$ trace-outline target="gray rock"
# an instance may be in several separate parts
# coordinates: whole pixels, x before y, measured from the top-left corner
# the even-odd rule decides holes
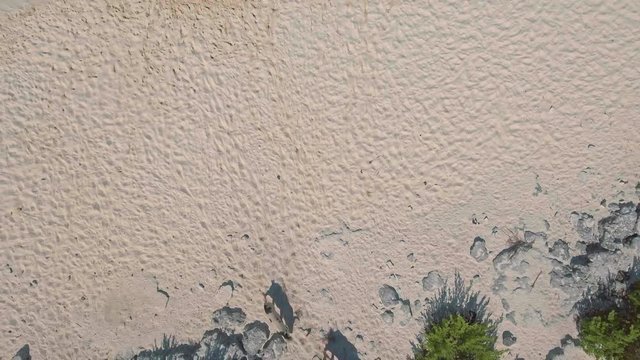
[[[227,306],[215,311],[212,316],[213,326],[228,329],[232,329],[236,327],[240,326],[244,323],[246,319],[246,315],[241,308],[231,308]]]
[[[531,245],[526,243],[518,243],[501,251],[493,260],[494,268],[499,272],[503,272],[510,269],[511,271],[521,272],[526,270],[529,264],[525,259],[527,251],[531,249]]]
[[[255,321],[245,326],[244,331],[242,335],[242,344],[244,348],[248,355],[256,355],[262,348],[268,339],[270,334],[269,328],[267,324],[259,321]]]
[[[506,299],[502,298],[504,299],[501,299],[502,307],[503,305],[504,310],[508,312],[510,310],[510,306]]]
[[[624,203],[618,204],[618,210],[612,211],[610,216],[602,219],[598,222],[599,236],[600,243],[605,249],[614,250],[621,247],[625,239],[635,234],[638,215],[635,204],[631,202]]]
[[[380,299],[384,306],[389,307],[396,306],[399,302],[399,296],[396,290],[391,286],[385,284],[378,291]]]
[[[209,359],[232,360],[241,359],[247,355],[244,351],[241,342],[241,336],[239,335],[231,334],[231,335],[220,329],[206,331],[200,343],[200,346],[196,354],[196,358]],[[186,359],[191,357],[166,357],[169,359]]]
[[[551,349],[548,353],[545,358],[545,360],[553,360],[562,359],[564,356],[564,351],[561,347],[558,347]]]
[[[18,351],[11,360],[31,360],[32,358],[30,354],[30,348],[28,344],[26,344],[21,348]]]
[[[551,248],[549,249],[549,253],[553,256],[564,261],[568,260],[570,257],[570,252],[568,244],[564,241],[560,239],[555,241]]]
[[[393,324],[394,318],[394,313],[390,310],[385,310],[381,315],[382,318],[384,322],[388,325],[389,325]]]
[[[586,213],[582,213],[572,212],[570,216],[570,220],[574,228],[582,240],[587,243],[591,243],[597,241],[594,230],[595,226],[595,221],[592,215]]]
[[[507,290],[505,284],[507,280],[506,276],[504,275],[499,275],[496,279],[495,277],[491,290],[496,294]]]
[[[502,339],[503,345],[507,346],[511,346],[515,344],[517,340],[516,336],[514,336],[514,334],[509,331],[504,331],[502,334]]]
[[[488,252],[485,245],[485,240],[480,237],[476,237],[471,247],[470,248],[470,254],[476,261],[480,262],[484,260],[488,257]]]
[[[630,249],[635,250],[636,253],[640,254],[640,235],[635,235],[625,240],[624,245],[625,247]]]
[[[400,321],[400,325],[404,326],[404,325],[408,324],[413,315],[413,313],[411,307],[411,302],[408,300],[401,300],[401,304],[400,309],[404,316],[404,317],[405,318]]]
[[[441,288],[445,283],[442,277],[438,271],[434,270],[429,272],[426,277],[423,277],[422,282],[422,286],[424,291],[429,291]]]
[[[578,255],[580,256],[575,256],[571,258],[570,265],[574,267],[579,266],[584,266],[584,267],[588,266],[591,262],[591,261],[587,255]]]
[[[261,355],[262,360],[275,360],[280,359],[287,350],[287,346],[286,341],[282,334],[278,333],[274,333],[271,337],[267,342],[264,347]]]
[[[537,241],[546,241],[547,237],[546,233],[542,232],[537,232],[525,231],[524,234],[524,241],[527,243],[531,244]]]

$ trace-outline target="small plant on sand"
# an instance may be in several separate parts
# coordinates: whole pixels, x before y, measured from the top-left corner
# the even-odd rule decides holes
[[[600,315],[585,319],[581,326],[580,338],[583,349],[589,354],[594,356],[598,359],[625,359],[625,354],[628,348],[640,339],[640,328],[633,324],[628,324],[620,315],[616,310],[612,310],[606,315]]]
[[[460,359],[488,360],[496,360],[500,358],[501,352],[494,349],[496,337],[490,335],[491,330],[487,324],[477,323],[470,323],[459,315],[454,315],[446,320],[442,323],[435,326],[426,334],[422,344],[424,350],[424,354],[416,359],[421,360]]]
[[[420,342],[416,347],[415,360],[498,360],[503,352],[495,349],[497,322],[491,319],[491,315],[487,311],[488,299],[477,292],[472,292],[470,286],[466,286],[460,275],[456,272],[453,286],[444,285],[433,298],[427,299],[427,308],[423,315],[425,322],[425,330],[423,335],[419,338]]]
[[[616,289],[615,279],[609,278],[602,283],[594,293],[588,295],[578,308],[578,326],[581,345],[585,352],[593,356],[597,359],[608,360],[640,360],[640,282],[633,281],[624,289]],[[637,258],[629,272],[637,275],[638,267]],[[621,280],[626,276],[619,276]]]

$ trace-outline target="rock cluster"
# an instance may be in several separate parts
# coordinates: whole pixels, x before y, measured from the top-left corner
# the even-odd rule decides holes
[[[283,287],[276,282],[272,282],[271,286],[265,294],[265,300],[269,299],[265,304],[265,310],[267,314],[276,314],[285,331],[272,333],[268,324],[260,321],[247,322],[247,316],[241,308],[226,306],[215,311],[212,316],[213,329],[205,332],[200,341],[180,344],[176,342],[174,337],[165,337],[160,347],[149,350],[145,350],[133,356],[130,360],[158,360],[162,359],[207,360],[276,360],[281,358],[286,351],[288,334],[293,331],[294,313]]]
[[[413,316],[413,313],[410,300],[401,298],[395,288],[384,283],[379,289],[378,292],[379,297],[382,304],[385,309],[380,315],[384,323],[389,325],[393,324],[396,318],[395,312],[399,311],[402,314],[399,323],[403,326],[407,324]]]
[[[225,307],[214,312],[212,321],[214,325],[221,326],[205,332],[201,340],[196,343],[179,344],[172,338],[165,337],[160,347],[143,351],[133,357],[132,360],[180,359],[189,360],[235,360],[239,359],[256,360],[275,360],[281,358],[287,348],[285,338],[282,333],[276,333],[270,336],[269,326],[265,323],[258,321],[254,321],[245,325],[247,315],[239,308]]]

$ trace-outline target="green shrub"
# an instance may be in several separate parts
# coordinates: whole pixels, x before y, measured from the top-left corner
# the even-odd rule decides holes
[[[637,354],[640,349],[640,288],[636,288],[625,297],[623,303],[618,307],[609,311],[608,313],[593,315],[582,320],[580,324],[580,338],[582,346],[585,352],[599,359],[614,360],[625,360],[638,359]]]
[[[434,296],[426,299],[425,310],[422,314],[424,321],[424,333],[418,337],[418,341],[414,348],[415,360],[498,360],[503,352],[495,349],[497,328],[501,319],[494,320],[487,310],[489,299],[477,292],[471,290],[471,286],[467,286],[457,271],[452,285],[445,283]]]
[[[583,349],[589,354],[594,356],[598,359],[624,359],[624,355],[628,346],[632,344],[640,338],[640,330],[632,325],[626,326],[616,311],[612,309],[607,316],[595,316],[583,321],[580,337]]]
[[[496,337],[490,335],[491,331],[489,325],[480,323],[469,323],[461,315],[455,315],[441,323],[434,326],[424,335],[424,339],[422,344],[423,354],[418,356],[415,360],[498,360],[502,352],[494,348]]]

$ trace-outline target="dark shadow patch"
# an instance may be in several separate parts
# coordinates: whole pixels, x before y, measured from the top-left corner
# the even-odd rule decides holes
[[[131,360],[142,360],[151,359],[155,360],[166,359],[175,359],[194,360],[196,353],[200,347],[200,345],[196,343],[178,344],[174,336],[170,336],[164,335],[160,345],[154,344],[154,348],[150,350],[145,350],[134,356]]]
[[[325,357],[327,357],[332,360],[334,355],[338,360],[359,360],[358,349],[338,330],[330,329],[326,337],[327,342],[324,349]],[[329,352],[332,356],[328,356]]]
[[[269,296],[273,305],[278,309],[280,313],[278,314],[280,318],[283,322],[287,329],[289,333],[293,332],[294,326],[295,317],[293,309],[290,303],[283,287],[279,283],[272,281],[271,285],[265,294],[265,311],[268,315],[271,311],[268,302],[266,301],[266,297]]]

